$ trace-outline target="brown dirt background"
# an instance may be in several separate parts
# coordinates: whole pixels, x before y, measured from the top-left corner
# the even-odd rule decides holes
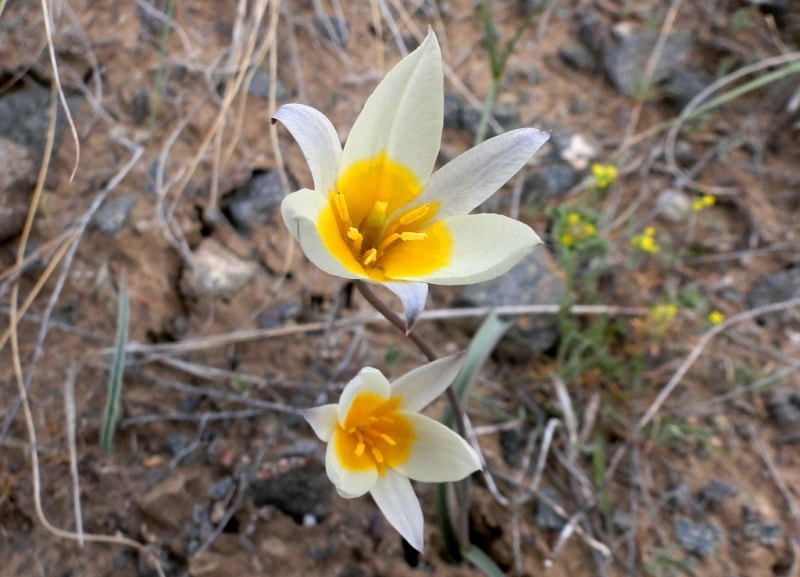
[[[399,540],[368,499],[346,501],[334,496],[332,514],[316,526],[303,527],[273,508],[255,508],[242,494],[246,471],[272,472],[288,465],[281,456],[289,445],[314,437],[295,417],[248,402],[254,399],[289,408],[317,403],[319,390],[332,394],[362,365],[378,366],[397,376],[422,362],[421,354],[383,323],[355,323],[323,331],[315,323],[370,314],[363,301],[339,302],[341,283],[308,266],[273,210],[270,223],[241,236],[218,215],[213,201],[245,182],[253,170],[275,168],[268,100],[237,95],[215,131],[221,108],[219,85],[233,80],[229,54],[250,39],[270,44],[269,11],[250,37],[238,29],[236,2],[177,1],[174,16],[185,36],[173,32],[162,55],[159,32],[148,27],[134,1],[54,2],[54,42],[65,91],[85,97],[72,111],[80,140],[80,162],[71,181],[76,144],[65,131],[47,175],[31,238],[39,247],[73,227],[106,186],[110,197],[137,195],[129,224],[111,238],[90,225],[68,269],[43,343],[37,343],[47,300],[57,287],[58,269],[16,328],[37,436],[43,509],[50,523],[68,532],[76,529],[65,413],[65,382],[73,381],[83,531],[134,538],[166,558],[168,575],[478,575],[468,564],[448,565],[439,557],[432,486],[418,487],[426,512],[426,551],[417,569],[404,562]],[[770,442],[787,431],[778,428],[759,395],[744,392],[695,415],[691,408],[728,391],[734,369],[744,365],[756,376],[798,361],[798,333],[779,325],[763,328],[747,322],[711,341],[649,428],[639,436],[606,488],[614,507],[632,514],[630,531],[618,532],[600,526],[591,494],[581,503],[561,497],[570,514],[584,507],[596,539],[611,548],[613,558],[599,563],[582,537],[574,535],[555,553],[558,534],[535,525],[532,500],[518,508],[522,575],[798,575],[800,464],[796,442]],[[759,276],[798,262],[798,135],[782,119],[783,103],[768,88],[728,105],[684,136],[697,159],[713,151],[693,177],[704,184],[731,188],[696,234],[716,253],[742,252],[742,256],[697,266],[680,262],[667,270],[647,262],[609,287],[607,303],[642,305],[671,283],[695,286],[729,316],[739,311],[718,297],[720,286],[746,291]],[[344,17],[351,36],[343,49],[324,39],[315,24],[314,2],[283,2],[277,22],[277,70],[292,97],[325,112],[345,137],[364,100],[384,71],[401,56],[392,38],[390,22],[413,48],[430,24],[437,32],[453,79],[479,101],[488,89],[489,76],[477,13],[470,1],[451,0],[437,17],[418,12],[411,3],[389,2],[379,38],[374,31],[378,3],[356,2],[321,6]],[[500,97],[517,104],[524,125],[564,127],[597,140],[610,154],[630,130],[634,135],[678,114],[676,107],[622,97],[603,76],[569,69],[558,57],[558,50],[575,39],[577,19],[591,13],[607,25],[623,23],[657,31],[664,21],[670,2],[558,2],[546,23],[536,19],[508,63]],[[34,510],[29,436],[20,412],[0,446],[0,575],[150,575],[131,549],[111,544],[79,544],[49,532]],[[582,421],[593,398],[622,414],[622,423],[600,418],[595,426],[608,441],[608,454],[632,439],[631,427],[682,362],[703,330],[703,316],[688,312],[662,342],[648,344],[647,391],[632,394],[592,376],[566,385]],[[682,3],[675,24],[702,39],[707,70],[725,53],[732,66],[780,53],[791,42],[750,3],[708,1]],[[40,4],[9,1],[0,21],[0,65],[8,91],[12,75],[49,87],[52,77]],[[233,298],[186,297],[180,286],[188,251],[210,237],[259,266],[256,279]],[[550,357],[512,363],[494,359],[484,370],[475,394],[517,415],[527,401],[555,407]],[[132,353],[125,380],[121,426],[113,455],[99,450],[98,439],[120,279],[125,270],[129,282]],[[664,140],[661,133],[632,145],[617,191],[624,207],[636,201],[640,217],[653,209],[656,193],[674,182],[661,161],[647,173],[643,168]],[[185,556],[193,506],[210,507],[208,489],[225,474],[236,479],[237,492],[216,514],[235,506],[236,529],[221,533],[202,555]],[[478,482],[471,513],[492,556],[513,574],[512,514]],[[714,554],[697,559],[680,551],[671,528],[675,517],[711,519],[727,532]],[[665,506],[675,472],[693,493],[719,478],[735,486],[738,493],[710,512]],[[44,272],[37,266],[13,276],[17,236],[0,245],[0,271],[4,270],[0,330],[8,329],[9,279],[18,281],[22,301]],[[511,477],[518,473],[499,456],[500,424],[481,402],[470,405],[490,467]],[[266,333],[205,347],[202,339],[265,326],[263,319],[287,304],[301,303],[285,334]],[[740,538],[743,506],[783,528],[779,541],[766,545]],[[466,347],[468,336],[443,322],[422,322],[418,329],[442,354]],[[18,396],[9,343],[1,349],[0,414],[5,422]],[[655,441],[673,418],[709,433],[700,451],[692,437],[671,445]],[[279,138],[287,171],[302,187],[311,181],[296,144],[281,130]],[[522,18],[522,3],[497,0],[492,7],[501,38],[509,38]],[[163,88],[153,127],[134,119],[137,94],[150,94],[160,74]],[[469,147],[469,134],[446,130],[441,158],[450,158]],[[570,476],[552,456],[547,475],[551,485],[570,486]],[[607,231],[618,253],[626,252],[630,230],[623,225]],[[754,24],[738,36],[724,34],[741,10]],[[435,288],[427,308],[447,308],[455,293]],[[203,413],[254,410],[255,416],[203,421]],[[167,440],[179,433],[191,451],[176,460]],[[548,218],[539,211],[522,217],[544,234]],[[685,229],[663,226],[676,248],[686,241]],[[591,480],[592,462],[582,455],[577,463]],[[192,420],[170,419],[192,403]],[[781,385],[798,391],[796,370]],[[512,198],[509,187],[498,196],[501,208]],[[142,155],[122,174],[136,148]],[[237,4],[255,15],[258,3]],[[659,554],[676,562],[653,564]]]

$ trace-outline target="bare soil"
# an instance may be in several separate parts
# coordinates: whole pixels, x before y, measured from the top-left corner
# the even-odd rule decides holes
[[[258,171],[280,167],[270,130],[270,101],[241,90],[225,101],[244,60],[267,71],[274,46],[278,77],[292,94],[282,99],[314,105],[329,116],[344,138],[365,99],[385,71],[401,57],[392,27],[412,49],[430,24],[437,31],[448,67],[447,91],[480,102],[491,79],[474,2],[451,0],[432,12],[391,1],[382,17],[377,3],[322,3],[331,15],[338,6],[350,34],[344,47],[325,38],[310,2],[285,1],[271,26],[269,6],[259,26],[256,2],[174,2],[175,28],[163,34],[165,2],[52,2],[53,44],[80,142],[80,159],[72,179],[77,147],[68,129],[59,136],[28,244],[41,252],[20,272],[15,266],[19,233],[0,244],[0,330],[9,329],[15,282],[21,303],[46,281],[15,331],[35,429],[39,471],[35,484],[30,433],[21,409],[11,339],[1,342],[0,424],[9,430],[0,441],[0,575],[155,575],[136,549],[115,543],[79,543],[57,531],[97,534],[133,538],[159,557],[167,575],[479,575],[471,564],[449,564],[441,556],[432,485],[417,487],[426,513],[426,550],[415,566],[406,560],[400,539],[367,498],[349,501],[333,495],[330,514],[315,523],[299,523],[273,506],[255,507],[247,490],[250,481],[318,463],[320,453],[285,456],[315,437],[295,411],[331,398],[361,366],[376,366],[395,376],[424,362],[421,354],[385,322],[365,322],[370,306],[305,260],[272,208],[246,232],[233,228],[219,208]],[[670,2],[552,2],[521,38],[506,68],[500,99],[516,107],[524,125],[567,130],[590,138],[605,163],[625,144],[620,179],[595,206],[604,216],[616,273],[604,281],[603,304],[650,307],[664,294],[698,294],[707,308],[685,308],[661,338],[652,338],[646,313],[626,320],[617,351],[640,350],[644,385],[635,389],[592,372],[566,384],[583,442],[572,446],[562,423],[546,461],[544,480],[578,530],[571,534],[541,526],[535,495],[516,507],[501,504],[482,478],[475,478],[470,513],[474,538],[509,575],[613,575],[800,576],[800,457],[790,395],[800,393],[796,369],[769,385],[789,395],[771,405],[751,386],[763,377],[799,363],[797,319],[738,323],[711,339],[647,428],[634,428],[709,326],[704,311],[717,308],[730,317],[744,309],[744,296],[760,277],[799,263],[800,136],[789,100],[798,83],[773,83],[688,124],[679,136],[680,165],[699,186],[711,187],[719,200],[691,224],[655,219],[656,201],[665,188],[689,188],[664,161],[664,131],[629,140],[681,112],[659,97],[644,102],[619,93],[602,72],[573,69],[559,57],[559,50],[577,41],[580,21],[588,20],[607,43],[614,25],[658,32],[669,20]],[[529,483],[540,454],[545,418],[566,418],[554,390],[555,360],[548,353],[522,362],[499,358],[488,362],[468,407],[489,466],[503,495],[512,495],[519,474]],[[753,62],[797,49],[798,33],[747,2],[682,2],[672,26],[696,37],[693,65],[718,76]],[[41,5],[11,1],[0,14],[0,85],[5,94],[54,82]],[[120,424],[112,454],[98,448],[121,276],[126,275],[130,298],[129,352]],[[214,296],[198,290],[189,265],[199,246],[212,241],[255,267],[244,289]],[[127,197],[137,200],[124,226],[110,235],[93,223],[74,237],[93,203]],[[675,527],[678,521],[714,524],[722,533],[712,553],[703,556],[682,549]],[[442,355],[467,347],[470,336],[444,321],[421,321],[417,328]],[[630,236],[648,223],[657,226],[662,244],[680,258],[631,260]],[[286,172],[300,187],[312,184],[302,155],[284,131],[277,132]],[[525,14],[521,2],[496,0],[491,4],[500,39],[509,39]],[[441,154],[443,162],[470,147],[469,131],[446,129]],[[564,197],[520,216],[546,237],[549,209]],[[746,530],[753,519],[780,527],[776,538],[759,540]],[[454,289],[433,288],[428,309],[446,309],[454,300]],[[503,456],[510,430],[529,462],[510,464]],[[71,472],[67,414],[74,405],[77,478]],[[730,484],[733,494],[712,502],[702,496],[713,480]],[[511,184],[494,201],[493,210],[506,213],[514,200]],[[74,239],[79,244],[52,272],[44,268]],[[547,161],[545,150],[525,170],[531,174]],[[213,488],[226,477],[231,483],[216,499]],[[36,512],[36,490],[40,491],[44,519]]]

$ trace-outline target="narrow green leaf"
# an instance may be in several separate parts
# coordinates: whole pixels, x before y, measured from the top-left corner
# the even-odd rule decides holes
[[[107,386],[107,394],[100,434],[100,447],[110,453],[113,449],[113,441],[119,414],[125,363],[125,350],[127,339],[129,316],[129,306],[127,280],[124,271],[120,281],[117,326],[117,331],[115,340],[114,353],[111,364]]]
[[[463,402],[480,369],[488,358],[499,340],[513,323],[509,321],[501,320],[497,315],[493,314],[486,318],[471,342],[461,369],[454,382],[451,386],[460,400]],[[443,423],[452,428],[454,419],[452,410],[449,406],[444,412]]]
[[[480,549],[473,545],[472,545],[463,552],[463,556],[485,575],[488,577],[505,577],[505,574],[489,556]]]

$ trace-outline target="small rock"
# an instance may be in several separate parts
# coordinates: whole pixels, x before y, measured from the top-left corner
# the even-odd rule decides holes
[[[737,490],[730,484],[720,479],[711,479],[707,485],[700,491],[699,498],[700,504],[712,507],[737,494]]]
[[[131,100],[130,107],[131,118],[134,123],[138,125],[144,124],[150,117],[150,106],[149,93],[147,89],[143,88],[135,94]]]
[[[604,66],[615,87],[626,96],[645,97],[643,82],[643,77],[657,40],[657,34],[646,32],[644,33],[633,33],[622,37],[617,46],[604,54]],[[691,34],[684,31],[677,30],[668,34],[654,71],[652,81],[654,83],[662,82],[685,64],[694,46],[694,40]]]
[[[800,297],[800,266],[793,266],[785,270],[763,276],[758,279],[746,297],[747,308],[752,309],[771,304]],[[757,321],[764,326],[781,319],[797,318],[797,309],[791,309],[786,311],[757,316]]]
[[[552,130],[551,135],[550,142],[554,155],[567,163],[576,171],[582,171],[587,169],[592,161],[598,158],[599,154],[599,150],[597,146],[591,142],[588,138],[582,135],[562,130]]]
[[[656,211],[657,215],[668,222],[676,223],[685,220],[692,211],[692,200],[689,195],[679,190],[672,189],[668,189],[661,192],[658,197],[656,203]]]
[[[794,428],[800,425],[800,393],[791,389],[782,387],[778,387],[766,391],[761,395],[764,405],[768,413],[777,423],[781,428]]]
[[[700,556],[707,556],[712,554],[716,551],[717,544],[724,536],[723,530],[713,523],[707,522],[696,523],[682,519],[678,519],[674,523],[675,536],[683,549]]]
[[[265,225],[271,222],[273,208],[279,206],[284,196],[284,192],[280,177],[276,170],[263,172],[255,171],[253,177],[243,186],[226,195],[222,201],[222,211],[234,227],[244,232],[248,232],[253,225]]]
[[[29,149],[37,170],[41,161],[47,140],[49,121],[49,112],[51,96],[50,90],[35,84],[29,84],[21,89],[9,92],[0,99],[0,135],[18,144],[25,146]],[[66,116],[61,105],[59,104],[51,159],[56,157],[63,132],[67,126]],[[71,96],[67,98],[67,104],[73,112],[82,101],[82,98]]]
[[[492,117],[497,121],[503,129],[508,130],[514,129],[520,127],[520,115],[518,105],[511,100],[500,98],[493,106],[491,112]],[[473,135],[477,134],[482,114],[482,110],[470,107],[465,107],[462,112],[462,120],[463,128],[467,130]],[[497,135],[497,133],[491,125],[487,123],[485,137],[489,138]]]
[[[229,475],[224,477],[212,485],[208,494],[210,499],[214,501],[220,501],[226,497],[234,487],[234,480],[232,476]]]
[[[318,31],[324,38],[344,48],[349,40],[349,30],[346,22],[335,17],[323,16],[319,16],[314,20]]]
[[[17,234],[22,230],[29,207],[32,189],[36,179],[36,171],[33,160],[27,148],[0,136],[0,164],[3,168],[0,172],[0,242]]]
[[[265,100],[269,100],[270,89],[271,85],[271,78],[270,73],[262,68],[257,68],[254,72],[248,89],[248,93]],[[276,100],[280,103],[291,98],[293,94],[292,90],[279,78],[276,77]]]
[[[230,298],[242,290],[246,285],[254,280],[259,270],[258,264],[240,258],[216,240],[212,238],[205,238],[193,253],[194,268],[186,266],[183,271],[180,283],[181,290],[184,295],[195,298],[199,298],[207,295],[219,298]]]
[[[561,507],[561,503],[557,495],[552,489],[545,487],[540,490],[540,495],[546,496],[546,499],[539,498],[536,502],[535,522],[540,527],[546,529],[559,531],[564,527],[565,521],[555,510],[549,503],[553,503]]]
[[[457,306],[470,306],[474,307],[514,305],[558,304],[562,301],[565,291],[564,283],[548,251],[543,247],[538,247],[507,273],[493,280],[462,287],[456,298]],[[516,317],[516,325],[510,329],[498,344],[497,352],[513,359],[523,360],[548,350],[554,345],[558,337],[558,319],[556,315],[538,314],[524,317]]]
[[[778,523],[772,523],[764,522],[758,513],[745,506],[742,511],[743,517],[742,535],[749,540],[758,541],[764,545],[774,545],[780,542],[782,538],[782,526]]]
[[[94,225],[105,234],[112,236],[119,232],[125,225],[128,221],[131,212],[137,201],[136,195],[126,195],[110,202],[97,211],[93,219]]]
[[[579,43],[571,43],[559,49],[558,54],[559,58],[567,65],[573,68],[591,72],[598,70],[598,63],[593,53],[585,46]]]
[[[525,439],[520,430],[516,428],[501,431],[500,436],[500,444],[504,461],[511,467],[515,468],[520,466],[522,459],[522,450],[525,444]]]
[[[293,459],[284,459],[275,464],[263,467],[255,479],[250,483],[248,491],[255,505],[260,507],[272,504],[300,525],[308,515],[312,515],[319,521],[329,515],[331,508],[332,486],[326,475],[324,465],[316,458],[295,458]]]
[[[561,163],[544,167],[527,177],[524,182],[522,197],[524,202],[531,205],[538,206],[553,197],[561,196],[578,183],[579,173],[570,165],[566,163]]]
[[[443,123],[445,128],[460,130],[464,128],[463,115],[464,105],[457,96],[447,91],[444,96],[444,100]]]
[[[671,71],[658,85],[666,100],[674,104],[680,108],[684,107],[702,91],[715,80],[703,71],[692,69],[687,70],[683,69],[677,69]]]

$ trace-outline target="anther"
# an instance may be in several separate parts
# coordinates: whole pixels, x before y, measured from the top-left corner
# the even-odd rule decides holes
[[[385,442],[391,446],[396,446],[397,444],[396,440],[387,434],[381,433],[379,437],[385,441]]]
[[[351,221],[345,197],[341,192],[337,192],[334,196],[334,203],[336,207],[340,220],[349,225]]]
[[[377,261],[378,252],[374,247],[365,252],[362,262],[363,266],[369,266]]]
[[[426,216],[430,209],[430,204],[426,203],[418,207],[407,212],[401,216],[398,220],[399,224],[403,225],[407,225],[421,219]]]
[[[371,447],[371,451],[373,456],[378,464],[383,464],[384,462],[384,458],[382,454],[377,448],[373,447]]]
[[[362,456],[365,450],[366,446],[364,442],[359,442],[356,447],[355,450],[355,455],[358,457]]]

